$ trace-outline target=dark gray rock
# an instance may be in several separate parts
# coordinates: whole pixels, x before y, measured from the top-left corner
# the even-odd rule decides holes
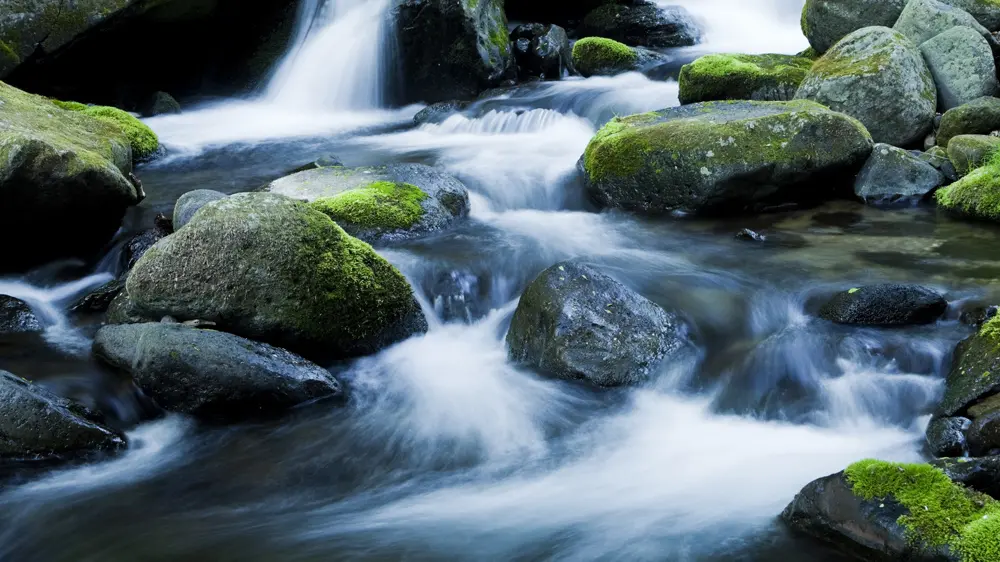
[[[824,319],[841,324],[872,326],[901,326],[927,324],[935,321],[943,315],[947,308],[947,301],[939,294],[932,290],[919,286],[891,284],[879,284],[850,289],[837,294],[820,309],[819,314]]]
[[[931,146],[926,152],[914,151],[910,152],[915,156],[922,161],[928,163],[940,172],[945,179],[947,185],[957,180],[959,176],[945,149],[939,146]]]
[[[968,429],[967,434],[968,442],[970,453],[974,456],[980,456],[988,454],[995,450],[1000,450],[1000,411],[992,411],[975,418]]]
[[[0,295],[0,335],[7,335],[31,333],[38,333],[43,331],[43,326],[27,303],[7,295]]]
[[[530,284],[520,300],[506,338],[511,359],[537,368],[559,378],[585,380],[600,386],[618,386],[647,382],[663,359],[676,353],[687,345],[686,330],[677,316],[668,312],[592,266],[576,262],[564,262],[545,270]]]
[[[71,311],[75,314],[96,314],[108,311],[111,304],[115,299],[121,293],[125,286],[125,275],[111,280],[97,288],[81,298],[71,306]]]
[[[994,497],[1000,497],[1000,456],[988,456],[975,458],[963,457],[935,459],[929,463],[944,472],[952,481]]]
[[[5,371],[0,371],[0,460],[42,460],[65,459],[93,453],[117,451],[125,446],[124,436],[91,420],[92,414],[82,407],[52,394],[40,387]]]
[[[450,117],[455,114],[465,110],[471,103],[457,100],[433,103],[420,111],[414,117],[414,122],[416,125],[431,124],[438,124],[443,122]]]
[[[945,178],[939,170],[907,151],[885,144],[876,144],[869,159],[855,180],[854,189],[855,195],[867,203],[874,204],[887,204],[905,200],[916,201],[945,183]]]
[[[94,338],[94,354],[115,368],[129,373],[140,388],[165,409],[214,420],[236,421],[273,416],[299,404],[322,398],[339,397],[342,392],[339,382],[324,369],[288,351],[221,332],[168,323],[148,323],[102,327]]]
[[[698,24],[686,9],[680,6],[669,6],[662,8],[654,3],[642,0],[638,0],[627,4],[607,3],[593,10],[585,17],[578,31],[580,36],[596,36],[609,38],[633,46],[641,46],[655,48],[692,46],[699,42],[701,34]]]
[[[212,190],[202,189],[187,192],[179,197],[175,204],[173,215],[173,226],[174,230],[178,230],[188,223],[197,211],[209,203],[228,197],[224,193]]]
[[[535,77],[548,80],[559,80],[565,71],[573,71],[572,53],[566,31],[557,25],[525,24],[517,27],[510,33],[520,78]]]
[[[761,243],[766,241],[767,237],[764,235],[748,228],[744,228],[735,235],[736,240]]]
[[[948,418],[935,418],[930,422],[926,431],[926,439],[931,453],[937,457],[959,457],[967,455],[969,451],[966,437],[966,433],[972,423],[969,419],[960,417],[950,417]]]
[[[821,55],[844,37],[858,29],[874,26],[893,27],[906,5],[906,0],[806,0],[801,19],[802,30],[815,52]]]
[[[181,112],[181,105],[169,93],[158,91],[151,95],[142,109],[142,113],[144,117],[151,117],[160,115],[177,114]]]

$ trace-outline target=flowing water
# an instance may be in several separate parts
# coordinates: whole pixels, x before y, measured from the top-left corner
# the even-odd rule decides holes
[[[348,166],[403,161],[439,165],[462,179],[472,192],[472,216],[455,231],[379,250],[409,277],[424,302],[431,330],[371,357],[330,366],[352,393],[346,407],[305,408],[278,422],[207,428],[177,415],[139,423],[147,411],[128,383],[103,370],[85,352],[96,322],[66,313],[72,299],[116,273],[112,266],[57,265],[0,283],[0,292],[26,299],[48,325],[43,339],[28,346],[0,346],[0,365],[101,410],[130,433],[130,450],[113,460],[22,477],[0,492],[0,558],[3,562],[438,560],[840,561],[788,535],[775,518],[802,485],[860,458],[922,459],[922,430],[939,395],[952,348],[969,330],[956,320],[965,305],[997,302],[1000,255],[994,228],[951,221],[924,207],[881,212],[849,202],[743,220],[643,219],[616,212],[594,212],[583,196],[575,163],[595,130],[613,116],[676,105],[677,83],[636,73],[525,86],[480,102],[438,124],[411,125],[417,107],[387,109],[379,102],[391,79],[384,0],[305,2],[298,40],[263,96],[149,120],[169,149],[169,156],[139,168],[149,198],[129,215],[121,239],[145,227],[188,189],[251,190],[321,155],[336,153]],[[569,257],[591,261],[687,321],[694,344],[687,355],[664,365],[648,387],[605,391],[543,377],[508,362],[503,338],[520,293],[539,271]],[[817,301],[837,290],[883,279],[935,286],[954,304],[946,319],[930,326],[897,330],[843,328],[815,319]],[[708,43],[697,49],[795,52],[805,46],[796,27],[801,2],[789,0],[683,1],[708,27]],[[771,241],[760,246],[733,239],[744,226],[766,231]],[[117,262],[114,248],[102,264]]]

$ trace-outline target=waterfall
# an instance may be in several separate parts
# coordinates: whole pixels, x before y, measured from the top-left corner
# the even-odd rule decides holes
[[[387,67],[392,58],[392,42],[387,12],[392,4],[392,0],[306,0],[300,12],[299,31],[294,45],[269,84],[265,97],[278,106],[299,110],[361,110],[381,108],[385,102]]]

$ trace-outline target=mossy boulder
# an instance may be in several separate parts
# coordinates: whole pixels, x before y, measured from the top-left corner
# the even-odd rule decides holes
[[[910,0],[907,4],[893,28],[905,36],[918,46],[955,26],[968,27],[974,30],[979,34],[995,43],[987,29],[977,22],[975,18],[965,11],[947,3],[936,0]]]
[[[903,35],[886,27],[868,27],[856,31],[845,37],[815,62],[799,88],[795,98],[817,101],[835,111],[841,111],[860,120],[870,132],[875,141],[898,146],[906,146],[920,142],[931,129],[937,105],[937,94],[933,78],[920,53]]]
[[[670,6],[662,7],[656,3],[643,0],[619,3],[608,2],[588,13],[578,30],[579,35],[604,37],[631,45],[658,48],[691,46],[698,43],[701,33],[697,24],[688,11],[681,6]]]
[[[102,327],[96,334],[93,347],[95,356],[112,367],[129,374],[140,389],[164,409],[214,421],[240,421],[274,416],[302,403],[341,396],[342,391],[339,382],[324,369],[288,351],[226,333],[167,323],[145,323]]]
[[[1000,503],[991,497],[952,480],[947,465],[963,463],[963,459],[948,459],[929,464],[902,464],[869,459],[854,463],[841,472],[813,481],[802,490],[782,513],[782,519],[792,530],[827,543],[862,560],[906,560],[916,562],[948,561],[959,562],[986,562],[1000,558]]]
[[[395,164],[381,167],[324,167],[297,173],[274,181],[265,188],[269,192],[284,195],[311,203],[314,208],[328,215],[350,234],[370,242],[396,241],[415,238],[450,228],[460,219],[468,215],[469,202],[467,189],[459,180],[441,170],[421,164]]]
[[[81,112],[92,117],[106,121],[120,127],[128,140],[132,150],[132,156],[135,161],[148,160],[156,154],[160,147],[158,138],[154,132],[137,118],[129,113],[117,108],[106,106],[87,106],[73,102],[53,102],[64,109]]]
[[[802,30],[814,51],[821,55],[844,37],[858,29],[875,26],[892,27],[900,16],[908,0],[807,0],[803,8],[801,23]]]
[[[986,164],[1000,148],[1000,137],[989,135],[959,135],[952,138],[949,142],[947,151],[949,159],[953,164],[958,174],[965,175],[977,168]]]
[[[921,286],[892,284],[879,284],[853,288],[838,293],[821,307],[819,314],[821,318],[840,324],[867,326],[894,327],[934,323],[947,311],[947,301],[935,291]]]
[[[713,54],[701,57],[682,67],[679,77],[679,97],[682,104],[719,100],[740,100],[785,101],[791,100],[813,63],[811,59],[795,56],[773,54],[757,55],[729,54]]]
[[[140,194],[127,176],[132,170],[131,142],[119,124],[81,112],[63,110],[48,100],[0,83],[0,238],[8,246],[0,270],[16,270],[62,257],[89,257],[109,241],[119,226],[126,209],[140,201]],[[55,229],[38,229],[39,219],[59,227]]]
[[[178,230],[187,224],[201,208],[210,203],[228,197],[225,193],[213,190],[201,189],[187,192],[177,199],[174,208],[172,216],[172,226],[174,230]]]
[[[915,202],[946,182],[944,175],[933,165],[905,150],[885,144],[876,144],[870,157],[855,180],[854,185],[855,195],[866,203],[877,205],[905,202]]]
[[[69,460],[79,456],[114,452],[124,448],[126,441],[123,435],[93,420],[94,415],[83,407],[51,394],[39,386],[5,371],[0,371],[0,436],[0,460],[29,461]]]
[[[960,343],[955,350],[953,361],[947,377],[944,395],[933,415],[940,418],[962,416],[973,419],[991,411],[970,412],[970,409],[1000,392],[1000,318],[994,317],[988,321],[974,334]]]
[[[572,57],[574,67],[584,76],[617,74],[637,69],[640,63],[640,56],[636,50],[622,43],[610,39],[598,37],[586,37],[573,44]]]
[[[983,97],[947,111],[943,114],[936,138],[938,146],[948,147],[950,140],[955,136],[968,134],[987,135],[994,131],[1000,130],[1000,99],[993,97]]]
[[[399,63],[402,79],[404,101],[432,103],[455,99],[473,99],[484,90],[501,85],[504,81],[513,78],[515,67],[502,0],[403,0],[392,11],[401,57]]]
[[[967,175],[951,185],[941,189],[936,194],[936,200],[938,207],[957,215],[982,220],[1000,222],[1000,164],[995,153],[989,163],[972,171]]]
[[[586,381],[604,387],[638,384],[650,380],[661,361],[687,347],[686,329],[677,316],[668,312],[593,266],[577,262],[563,262],[543,271],[528,287],[519,301],[506,339],[511,359],[529,365],[558,378]]]
[[[937,87],[940,110],[947,111],[984,96],[992,96],[998,92],[997,72],[992,51],[988,42],[976,31],[968,27],[956,26],[923,43],[920,48]]]
[[[705,102],[611,120],[591,140],[580,162],[589,196],[601,206],[620,208],[648,214],[663,214],[679,211],[703,213],[733,213],[755,211],[782,204],[815,202],[830,199],[854,177],[872,151],[872,139],[859,121],[806,100],[787,102],[763,102],[747,101]]]
[[[350,236],[325,215],[306,203],[271,193],[237,194],[205,205],[188,224],[149,249],[127,277],[124,307],[115,317],[157,320],[167,315],[181,321],[200,320],[215,322],[220,330],[283,347],[311,357],[342,358],[369,354],[426,329],[426,322],[405,278],[366,244]]]

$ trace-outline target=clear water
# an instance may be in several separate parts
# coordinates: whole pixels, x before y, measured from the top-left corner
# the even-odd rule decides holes
[[[840,558],[789,536],[775,518],[802,485],[862,457],[919,460],[926,417],[939,396],[953,345],[969,332],[954,319],[963,304],[997,302],[1000,257],[995,228],[952,221],[925,207],[882,212],[847,202],[763,217],[720,221],[681,219],[646,220],[615,212],[594,212],[583,196],[575,164],[596,128],[613,116],[676,105],[677,84],[637,74],[527,86],[481,102],[439,124],[411,126],[416,108],[386,109],[367,96],[385,82],[343,56],[310,91],[288,90],[311,49],[347,18],[378,12],[374,1],[333,3],[333,16],[317,4],[305,12],[326,23],[299,26],[301,39],[261,100],[231,102],[149,121],[170,150],[170,156],[139,168],[149,198],[129,215],[122,237],[147,225],[190,188],[249,191],[320,155],[337,154],[349,165],[407,161],[439,165],[461,178],[472,190],[472,217],[453,232],[379,250],[408,276],[426,305],[432,330],[370,357],[330,367],[349,385],[352,398],[344,408],[308,408],[276,422],[209,428],[177,416],[134,425],[144,410],[127,383],[97,366],[80,350],[96,330],[93,320],[66,315],[71,298],[108,277],[71,264],[0,282],[0,290],[26,299],[50,326],[43,341],[27,348],[0,346],[0,365],[101,409],[130,430],[131,449],[116,459],[32,476],[0,491],[0,558],[3,562],[438,560],[836,561]],[[540,270],[569,257],[590,260],[687,321],[696,346],[688,356],[664,366],[649,387],[604,391],[542,377],[507,362],[503,338],[519,294]],[[931,326],[901,330],[847,329],[816,320],[817,300],[838,289],[881,280],[917,282],[940,289],[954,305],[947,318]],[[690,9],[709,23],[709,50],[798,50],[797,1],[692,1]],[[732,237],[744,226],[766,231],[775,244],[749,245]],[[378,51],[378,18],[366,30],[371,52]]]

